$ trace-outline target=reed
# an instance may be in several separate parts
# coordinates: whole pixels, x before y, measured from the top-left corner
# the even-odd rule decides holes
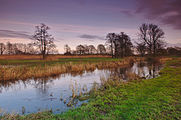
[[[0,81],[21,80],[32,79],[32,78],[36,79],[39,78],[43,78],[60,75],[61,74],[69,73],[74,74],[81,74],[85,71],[93,71],[97,68],[98,69],[107,69],[117,67],[127,66],[133,62],[140,60],[140,58],[134,58],[130,57],[128,58],[122,59],[115,61],[109,61],[91,62],[85,62],[87,63],[81,62],[76,63],[68,62],[63,64],[45,65],[47,64],[43,65],[30,66],[22,65],[11,67],[6,67],[0,66]]]

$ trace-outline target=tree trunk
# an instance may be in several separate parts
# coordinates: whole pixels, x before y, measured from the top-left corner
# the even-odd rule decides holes
[[[154,42],[153,50],[154,48],[153,52],[155,58],[156,55],[156,43]]]

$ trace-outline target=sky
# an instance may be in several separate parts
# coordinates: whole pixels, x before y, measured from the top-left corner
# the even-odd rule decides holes
[[[67,44],[73,49],[80,44],[85,44],[89,45],[91,44],[96,46],[99,44],[105,44],[105,38],[107,33],[113,32],[117,33],[124,32],[130,36],[133,42],[138,40],[139,26],[144,23],[152,23],[158,25],[165,33],[164,39],[167,43],[177,45],[181,44],[181,0],[0,0],[0,42],[5,43],[9,41],[13,43],[29,43],[34,41],[30,38],[34,35],[35,27],[41,23],[44,23],[51,28],[48,32],[54,36],[55,42],[60,53],[64,53],[64,45]]]

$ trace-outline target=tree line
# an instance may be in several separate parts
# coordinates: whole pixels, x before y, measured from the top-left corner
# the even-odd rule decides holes
[[[167,47],[166,49],[166,42],[164,41],[164,37],[165,33],[163,31],[158,25],[150,24],[143,24],[139,27],[138,42],[137,40],[134,44],[132,41],[130,37],[130,36],[123,32],[117,33],[108,33],[106,37],[106,41],[104,46],[103,44],[98,45],[97,49],[92,45],[86,46],[88,45],[78,45],[76,48],[76,50],[71,50],[71,48],[67,45],[65,45],[65,55],[76,54],[82,55],[85,54],[107,54],[112,56],[112,58],[117,58],[129,56],[134,55],[138,55],[142,56],[149,55],[153,56],[160,55],[181,55],[181,48],[177,47],[173,48],[174,47]]]
[[[22,43],[14,43],[9,42],[5,43],[0,43],[0,55],[6,54],[9,55],[14,55],[27,54],[25,55],[31,54],[29,55],[36,54],[41,54],[40,48],[35,45],[33,44],[35,43],[30,43],[26,44]],[[52,47],[50,47],[48,46],[45,54],[58,54],[58,50],[56,48]]]
[[[106,35],[105,44],[100,44],[96,47],[93,45],[78,45],[75,50],[73,50],[66,44],[64,47],[65,53],[63,54],[68,55],[82,55],[93,54],[110,55],[114,58],[124,57],[134,55],[141,55],[139,56],[149,55],[153,56],[160,55],[169,55],[167,54],[176,55],[181,55],[181,48],[177,47],[173,48],[174,47],[170,47],[166,48],[166,44],[164,40],[164,36],[165,34],[161,28],[157,25],[151,24],[142,24],[139,28],[138,41],[134,43],[133,42],[129,35],[123,32],[117,33],[109,33]],[[54,42],[54,39],[52,35],[47,32],[51,29],[48,26],[42,23],[38,26],[35,27],[35,32],[32,38],[34,42],[26,44],[20,43],[9,43],[11,42],[4,43],[0,43],[0,54],[10,54],[8,55],[15,54],[42,54],[42,58],[45,59],[47,54],[58,54],[58,51]]]
[[[76,46],[76,49],[75,50],[71,50],[71,48],[66,44],[64,47],[65,52],[64,55],[88,55],[93,54],[91,55],[95,54],[99,54],[104,55],[108,53],[108,51],[106,47],[102,44],[99,44],[97,47],[97,48],[93,45],[88,45],[84,44],[86,45],[81,45],[81,44]]]

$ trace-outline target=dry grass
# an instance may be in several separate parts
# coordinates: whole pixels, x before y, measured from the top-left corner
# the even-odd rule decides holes
[[[165,62],[170,61],[174,59],[170,57],[162,57],[160,58],[159,58],[161,63],[167,63]]]
[[[142,59],[141,58],[137,58],[129,57],[130,58],[125,58],[118,61],[108,61],[92,63],[82,63],[74,64],[70,62],[68,63],[63,64],[47,65],[43,66],[39,65],[33,66],[23,66],[8,67],[4,67],[0,66],[0,71],[1,69],[0,76],[0,81],[15,80],[22,80],[34,78],[44,78],[52,76],[55,76],[66,73],[79,74],[83,73],[85,71],[93,71],[97,68],[98,69],[106,69],[125,66],[132,64],[134,61],[138,61]]]
[[[41,59],[41,56],[39,55],[0,55],[0,60],[18,60],[16,59],[21,60],[36,60]]]
[[[0,60],[38,60],[42,59],[42,55],[0,55]],[[112,56],[104,55],[80,55],[82,56],[78,55],[67,56],[65,55],[48,55],[46,59],[49,60],[54,60],[62,58],[95,58],[99,57],[97,58],[102,57],[109,58]]]

